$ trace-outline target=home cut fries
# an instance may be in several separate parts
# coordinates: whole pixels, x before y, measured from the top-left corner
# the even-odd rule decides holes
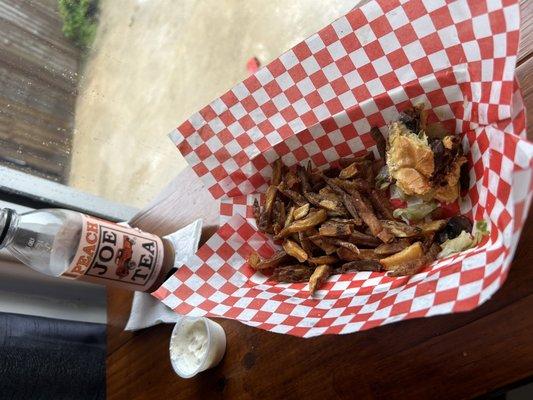
[[[443,247],[452,240],[457,249],[457,238],[463,231],[471,236],[472,224],[468,218],[459,215],[450,219],[434,219],[438,205],[436,201],[456,200],[455,193],[459,193],[459,171],[466,160],[455,136],[429,137],[425,133],[431,131],[421,107],[414,107],[401,114],[399,120],[389,125],[389,134],[395,142],[386,141],[377,128],[371,131],[381,158],[375,159],[372,153],[341,160],[335,165],[324,171],[313,169],[311,165],[286,168],[278,158],[273,165],[273,175],[262,206],[256,201],[253,207],[258,229],[270,235],[283,248],[268,258],[262,260],[256,252],[250,254],[248,264],[256,271],[272,270],[271,279],[280,282],[309,282],[309,290],[312,294],[333,274],[361,271],[383,272],[391,276],[414,275],[438,257]],[[392,209],[389,190],[398,181],[402,187],[394,189],[415,194],[419,192],[427,197],[404,208]],[[451,165],[446,166],[439,163],[443,160]],[[416,152],[422,158],[412,158]]]

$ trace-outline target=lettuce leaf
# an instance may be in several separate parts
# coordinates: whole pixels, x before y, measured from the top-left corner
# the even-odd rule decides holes
[[[408,223],[411,221],[417,221],[421,220],[435,210],[439,206],[435,201],[430,203],[424,203],[409,205],[408,207],[395,209],[393,212],[393,216],[396,218],[401,218],[404,222]]]
[[[448,239],[441,245],[442,251],[438,254],[438,258],[446,257],[452,254],[460,252],[470,248],[474,246],[474,239],[472,235],[466,231],[462,231],[460,235],[453,239]]]
[[[480,221],[476,221],[475,226],[474,233],[473,238],[474,236],[474,246],[482,242],[485,236],[491,235],[490,234],[490,230],[488,229],[488,225],[487,221],[483,220],[478,220]]]

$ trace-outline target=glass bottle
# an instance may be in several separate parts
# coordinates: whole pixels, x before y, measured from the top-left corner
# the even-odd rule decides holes
[[[70,210],[60,209],[42,209],[20,214],[11,209],[5,208],[0,210],[0,248],[5,248],[24,264],[37,271],[51,276],[82,280],[99,284],[115,286],[131,290],[151,292],[157,289],[163,282],[173,266],[174,256],[174,248],[168,240],[149,233]]]

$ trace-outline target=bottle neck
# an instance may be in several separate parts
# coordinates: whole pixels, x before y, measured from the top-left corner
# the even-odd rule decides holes
[[[0,211],[0,249],[4,248],[10,245],[13,240],[18,224],[19,220],[19,216],[16,211],[8,208],[5,208]]]

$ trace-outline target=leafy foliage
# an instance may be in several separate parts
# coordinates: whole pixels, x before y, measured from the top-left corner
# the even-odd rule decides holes
[[[66,37],[74,41],[77,46],[83,49],[87,49],[92,43],[94,39],[96,31],[97,0],[58,0],[60,14],[63,20],[63,32]]]

